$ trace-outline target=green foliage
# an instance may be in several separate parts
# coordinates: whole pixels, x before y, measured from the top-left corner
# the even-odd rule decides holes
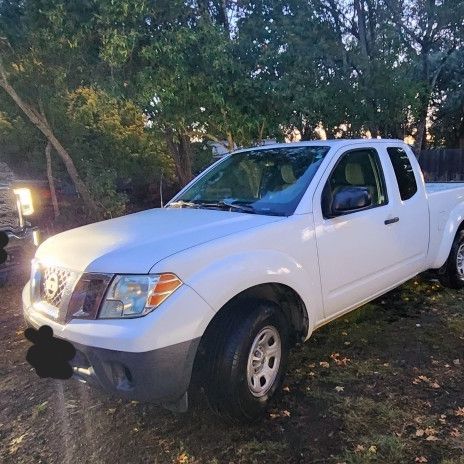
[[[117,172],[113,169],[110,168],[106,170],[90,161],[85,163],[85,179],[91,193],[97,200],[104,213],[107,218],[115,217],[123,214],[128,200],[127,196],[123,193],[118,193],[115,189],[115,185],[117,178]]]
[[[335,2],[331,0],[257,0],[243,2],[116,0],[0,0],[0,52],[13,88],[38,112],[43,113],[96,195],[103,194],[96,184],[107,190],[112,204],[121,202],[115,185],[121,182],[158,183],[162,172],[169,181],[183,183],[210,161],[208,152],[195,145],[219,140],[230,148],[254,144],[265,138],[281,139],[297,132],[304,139],[327,137],[357,137],[366,135],[402,138],[415,132],[427,109],[432,109],[431,142],[444,147],[464,143],[462,72],[464,57],[462,53],[464,6],[457,0],[439,2],[358,0],[354,2]],[[1,92],[0,137],[5,142],[2,156],[43,174],[45,140],[24,118],[9,98]],[[65,177],[63,166],[58,162],[54,168],[59,177]],[[109,215],[123,210],[106,206]]]

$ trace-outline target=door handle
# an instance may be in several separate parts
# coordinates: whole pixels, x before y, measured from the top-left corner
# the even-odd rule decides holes
[[[393,224],[399,222],[399,217],[393,217],[395,218],[391,218],[384,221],[384,224],[387,225]]]

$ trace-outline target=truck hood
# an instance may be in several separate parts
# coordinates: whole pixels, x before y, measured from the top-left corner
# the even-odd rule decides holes
[[[167,257],[184,250],[222,237],[283,219],[282,217],[259,215],[216,210],[177,208],[149,210],[84,226],[61,233],[46,240],[37,250],[36,257],[40,262],[80,272],[119,273],[148,273],[156,263]]]

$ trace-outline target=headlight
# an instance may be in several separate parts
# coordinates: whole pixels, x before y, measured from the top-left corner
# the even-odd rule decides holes
[[[98,318],[111,318],[138,317],[146,315],[157,307],[183,284],[178,277],[170,273],[155,275],[117,275],[113,280],[109,288],[100,310]]]
[[[27,188],[18,188],[13,190],[19,199],[21,210],[23,216],[31,216],[34,212],[31,190]]]

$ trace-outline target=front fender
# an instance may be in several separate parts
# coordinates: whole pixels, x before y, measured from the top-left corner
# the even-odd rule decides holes
[[[212,262],[189,277],[186,283],[194,289],[216,312],[234,297],[240,293],[254,286],[269,283],[283,284],[291,288],[300,296],[306,307],[310,331],[315,326],[317,318],[321,319],[322,303],[317,268],[317,261],[313,263],[314,269],[305,269],[303,265],[294,258],[280,251],[268,250],[257,250],[234,254]]]

